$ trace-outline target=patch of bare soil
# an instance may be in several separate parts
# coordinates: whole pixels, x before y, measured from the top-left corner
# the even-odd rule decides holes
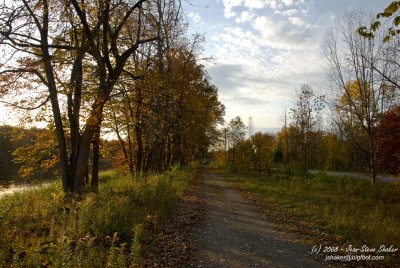
[[[307,241],[308,237],[279,230],[277,224],[272,222],[251,202],[245,199],[213,172],[209,170],[203,172],[205,187],[204,191],[206,203],[205,202],[204,223],[198,227],[196,235],[197,241],[193,259],[189,267],[329,267],[330,263],[324,263],[316,259],[310,254],[311,248]]]

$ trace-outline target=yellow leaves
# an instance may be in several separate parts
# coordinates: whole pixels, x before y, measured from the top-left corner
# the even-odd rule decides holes
[[[381,26],[380,19],[393,19],[392,22],[393,27],[389,28],[387,32],[382,41],[386,42],[390,41],[391,37],[393,37],[400,34],[400,30],[396,29],[400,24],[400,16],[398,12],[400,7],[400,1],[394,1],[385,8],[384,12],[379,13],[376,15],[377,21],[373,22],[368,29],[364,26],[359,27],[357,30],[358,34],[366,38],[370,39],[374,38],[375,34]]]
[[[34,169],[31,167],[26,167],[25,166],[21,167],[18,171],[18,174],[21,178],[26,179],[30,177],[34,173]]]
[[[393,21],[393,25],[395,26],[398,26],[400,23],[400,16],[396,17]]]
[[[377,18],[378,17],[379,19],[379,15],[385,17],[391,16],[393,14],[398,11],[398,10],[400,6],[400,1],[394,1],[388,6],[387,6],[383,13],[378,14]]]
[[[62,204],[63,204],[63,201],[65,197],[65,193],[60,189],[58,189],[58,192],[52,192],[51,195],[52,199],[57,205]]]
[[[383,42],[388,42],[390,40],[390,36],[385,36],[383,40]]]
[[[99,121],[96,116],[92,115],[86,120],[86,125],[89,126],[95,126]]]
[[[352,103],[356,103],[361,102],[363,98],[365,98],[366,95],[371,94],[371,86],[364,82],[364,83],[360,81],[356,80],[357,81],[348,82],[345,87],[345,91],[339,100],[339,104],[344,105],[352,105]]]
[[[20,168],[18,172],[21,177],[25,178],[34,177],[46,174],[47,175],[57,173],[56,169],[59,159],[57,152],[57,143],[54,134],[48,130],[28,129],[22,136],[20,140],[21,145],[12,153],[13,157],[13,162],[19,164]]]

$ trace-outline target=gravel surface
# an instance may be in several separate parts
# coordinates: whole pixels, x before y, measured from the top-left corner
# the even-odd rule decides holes
[[[209,170],[205,170],[203,174],[205,186],[204,190],[205,200],[204,221],[197,229],[194,235],[196,241],[195,245],[196,249],[190,267],[327,267],[327,264],[313,258],[310,253],[312,246],[305,243],[305,238],[299,235],[279,230],[278,226],[267,219],[265,215],[258,210],[254,204],[244,199],[216,174]]]

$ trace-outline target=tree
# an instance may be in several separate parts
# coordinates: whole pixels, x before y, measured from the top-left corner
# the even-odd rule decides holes
[[[228,160],[231,167],[234,169],[236,168],[236,161],[238,156],[239,146],[244,140],[245,135],[246,131],[246,127],[243,122],[241,118],[238,116],[233,119],[231,119],[227,127]]]
[[[24,92],[39,92],[39,98],[35,98],[33,106],[40,107],[50,102],[57,139],[64,191],[81,192],[84,186],[84,177],[87,172],[91,144],[94,140],[95,162],[97,157],[97,145],[105,105],[109,100],[113,90],[122,73],[130,72],[125,68],[128,60],[141,45],[159,39],[151,24],[144,20],[152,15],[144,14],[146,2],[142,0],[134,2],[112,1],[111,0],[86,2],[76,0],[66,1],[15,1],[0,4],[0,43],[12,56],[2,63],[0,72],[1,90],[2,94]],[[97,168],[93,172],[97,178]],[[84,113],[83,108],[88,109]],[[92,85],[89,89],[88,84]]]
[[[347,138],[351,140],[358,148],[366,158],[365,163],[359,163],[367,168],[372,183],[376,183],[377,146],[378,142],[375,128],[380,119],[381,115],[390,108],[394,101],[394,89],[387,81],[385,73],[391,72],[389,61],[383,60],[386,49],[385,44],[379,43],[372,39],[366,39],[356,33],[356,29],[366,21],[366,16],[361,13],[356,13],[346,13],[332,32],[327,35],[324,48],[325,56],[329,65],[330,76],[334,86],[334,106],[338,116],[338,124],[347,135]],[[377,69],[383,71],[378,73]]]
[[[6,180],[11,179],[18,178],[18,172],[21,168],[20,164],[16,163],[13,153],[19,148],[32,146],[33,141],[37,140],[37,138],[41,136],[46,138],[40,142],[43,144],[40,146],[46,147],[45,141],[49,141],[50,145],[54,139],[51,135],[48,130],[46,130],[35,128],[26,129],[20,127],[8,126],[0,126],[0,180]],[[53,157],[50,153],[49,157]],[[27,174],[29,178],[31,174]],[[40,154],[34,156],[40,156]],[[47,160],[50,158],[44,158]],[[51,146],[47,147],[50,148]]]
[[[285,124],[277,134],[277,144],[278,148],[285,148],[282,152],[283,156],[283,163],[288,164],[297,159],[297,155],[298,155],[297,151],[298,141],[297,134],[297,130],[293,125],[289,126]]]
[[[297,131],[298,138],[299,144],[298,148],[300,152],[302,163],[303,171],[306,172],[308,170],[310,146],[312,141],[312,135],[314,131],[318,125],[319,114],[323,107],[323,96],[317,97],[314,93],[310,85],[304,84],[301,89],[297,96],[297,100],[295,106],[291,109],[292,125]]]
[[[115,130],[122,149],[125,160],[131,173],[151,170],[160,171],[174,164],[184,165],[193,160],[204,157],[207,153],[210,146],[215,142],[217,134],[216,125],[221,122],[224,111],[223,105],[218,101],[217,88],[209,82],[209,78],[202,65],[198,63],[197,48],[199,40],[196,35],[194,41],[184,38],[168,50],[168,71],[170,75],[161,77],[158,65],[148,66],[145,75],[142,79],[119,85],[124,88],[119,95],[113,98],[108,108],[107,126]],[[158,87],[162,83],[162,92]]]
[[[18,172],[19,176],[25,179],[46,176],[54,177],[58,175],[59,163],[59,158],[57,152],[57,143],[54,132],[51,128],[49,130],[45,129],[40,130],[29,143],[18,147],[12,152],[13,158],[13,162],[20,165]],[[26,130],[31,132],[32,130]]]
[[[398,89],[400,88],[399,79],[399,74],[398,70],[400,65],[399,56],[399,48],[398,50],[400,27],[399,29],[400,20],[399,9],[400,5],[400,1],[394,1],[387,6],[383,12],[377,14],[376,19],[371,24],[368,30],[366,26],[362,26],[357,29],[358,33],[365,38],[372,39],[378,35],[377,38],[385,43],[390,44],[384,53],[385,54],[382,60],[385,61],[391,65],[391,71],[383,70],[382,71],[381,67],[374,63],[373,66],[377,72],[379,72],[388,82]],[[392,21],[392,26],[388,26],[388,21]],[[380,21],[385,20],[383,23]]]
[[[340,136],[343,136],[336,133],[327,133],[322,137],[324,149],[324,153],[319,155],[324,157],[324,168],[328,170],[338,171],[342,171],[351,170],[353,167],[351,161],[352,157],[351,155],[353,152],[350,144],[348,140]]]
[[[270,168],[275,155],[273,155],[274,153],[275,138],[272,134],[257,132],[251,137],[251,142],[253,150],[253,161],[255,170],[261,172],[265,171]],[[278,155],[276,161],[278,161],[279,156]],[[283,159],[283,155],[281,151],[282,157]]]
[[[384,114],[379,123],[377,127],[378,137],[379,135],[378,152],[378,166],[379,170],[384,172],[388,172],[392,174],[399,174],[400,170],[400,141],[398,137],[400,130],[400,106],[397,106]]]

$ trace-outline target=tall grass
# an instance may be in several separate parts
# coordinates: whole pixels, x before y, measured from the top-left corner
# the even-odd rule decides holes
[[[323,174],[305,177],[289,177],[284,174],[262,178],[255,176],[229,174],[229,179],[233,184],[242,189],[265,199],[277,205],[282,209],[290,214],[321,226],[331,234],[342,236],[354,243],[374,246],[385,245],[389,246],[393,244],[399,246],[400,236],[400,183],[381,183],[377,185],[371,185],[369,181],[351,178],[334,177]]]
[[[152,175],[135,178],[119,174],[115,171],[108,171],[100,174],[100,194],[88,194],[78,197],[65,195],[61,190],[60,183],[54,183],[47,187],[10,195],[0,199],[0,267],[15,266],[13,267],[29,266],[38,267],[43,266],[66,267],[111,267],[140,266],[141,251],[150,245],[151,235],[162,223],[173,210],[175,202],[183,193],[194,172],[194,168],[185,170],[176,168],[169,172],[159,175]]]

